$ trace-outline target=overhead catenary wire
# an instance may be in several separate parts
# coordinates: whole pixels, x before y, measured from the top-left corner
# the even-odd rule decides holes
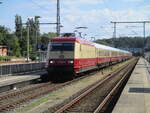
[[[101,30],[102,28],[107,36],[107,33],[109,35],[110,34],[109,31],[111,31],[106,29],[110,29],[108,27],[100,26]]]
[[[115,18],[115,20],[118,20],[116,16],[114,16],[114,15],[111,11],[107,12],[109,13],[113,21],[113,18]],[[103,2],[103,6],[104,4],[105,8],[110,9],[108,6],[107,2],[106,4],[107,0],[104,0]]]
[[[115,17],[115,20],[118,20],[116,16],[110,11],[107,12],[109,13],[111,18],[112,18],[112,21]],[[107,0],[104,0],[103,2],[103,6],[104,4],[105,8],[110,9],[108,6],[107,2],[106,4]],[[113,35],[114,37],[114,32]],[[113,25],[113,27],[114,27],[114,26]]]
[[[56,25],[56,30],[58,37],[60,34],[60,24],[61,26],[60,19],[60,4],[59,0],[57,0],[57,12],[56,23],[48,23],[48,24],[57,24]],[[45,7],[43,7],[36,2],[32,0],[29,1],[31,2],[38,7],[45,11],[50,10]],[[42,24],[47,24],[46,22]]]
[[[43,7],[39,4],[33,0],[29,0],[31,3],[32,1],[32,5],[33,4],[41,9],[45,11],[50,10],[48,8],[44,7]]]

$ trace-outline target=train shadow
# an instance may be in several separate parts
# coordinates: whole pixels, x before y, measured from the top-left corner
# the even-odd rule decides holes
[[[69,74],[66,75],[66,73],[64,77],[64,74],[54,74],[56,75],[52,74],[47,74],[43,76],[42,74],[41,78],[42,82],[46,82],[59,83],[63,83],[74,79],[73,75],[74,76],[75,75]],[[52,75],[54,76],[51,76]]]

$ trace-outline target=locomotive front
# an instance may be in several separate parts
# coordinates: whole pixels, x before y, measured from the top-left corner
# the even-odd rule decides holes
[[[59,79],[66,78],[71,78],[73,76],[74,70],[73,65],[74,67],[74,57],[75,43],[73,39],[71,38],[64,38],[60,37],[62,38],[55,38],[51,39],[50,43],[49,41],[48,50],[48,68],[47,68],[49,75],[50,78],[54,79],[58,78],[57,79],[61,78]]]

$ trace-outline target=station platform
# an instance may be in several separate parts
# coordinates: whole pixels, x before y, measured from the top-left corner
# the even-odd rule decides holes
[[[36,73],[23,75],[16,75],[8,76],[0,78],[0,93],[6,91],[16,88],[22,87],[26,85],[28,85],[41,78],[39,77],[44,74],[46,74],[46,72],[40,72]]]
[[[145,59],[141,58],[140,58],[133,72],[124,89],[117,103],[112,112],[113,113],[150,113],[150,65]]]

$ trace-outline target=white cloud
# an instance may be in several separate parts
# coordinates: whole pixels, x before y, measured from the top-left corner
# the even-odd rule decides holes
[[[113,32],[112,25],[109,21],[129,21],[142,20],[146,20],[150,19],[150,14],[149,9],[150,11],[150,5],[142,6],[138,7],[138,9],[131,8],[126,9],[112,10],[108,8],[102,8],[98,9],[98,7],[88,7],[88,10],[86,10],[86,5],[96,5],[98,4],[103,5],[104,0],[60,0],[61,2],[61,22],[64,27],[62,28],[62,32],[73,32],[75,27],[80,26],[87,26],[89,30],[84,30],[82,31],[92,36],[96,34],[105,37],[111,37]],[[21,7],[25,9],[30,8],[32,12],[36,12],[35,14],[31,14],[31,16],[33,15],[37,15],[37,14],[41,16],[40,22],[56,22],[56,0],[38,0],[35,2],[39,4],[39,6],[31,2],[24,4],[18,6]],[[41,31],[44,32],[55,31],[55,25],[51,25],[47,26],[41,26]],[[117,33],[124,34],[129,30],[125,29],[125,25],[121,24],[118,27]],[[124,0],[122,1],[131,2],[139,2],[144,0]],[[104,26],[105,25],[110,25],[106,27],[108,29],[101,29],[100,26]],[[77,6],[83,6],[83,8],[79,7]]]
[[[108,25],[112,26],[112,24],[110,24],[110,21],[131,21],[144,20],[149,18],[150,12],[147,10],[141,8],[138,10],[131,9],[117,10],[118,11],[111,10],[107,8],[101,9],[95,9],[89,10],[87,11],[76,8],[72,8],[68,10],[67,9],[63,9],[62,12],[62,16],[61,21],[62,19],[62,25],[63,23],[65,27],[63,31],[71,31],[75,30],[73,28],[77,26],[85,26],[89,27],[88,32],[93,32],[93,34],[95,33],[99,34],[99,32],[103,32],[104,35],[108,36],[108,34],[109,34],[111,38],[113,30],[111,26],[107,31],[107,33],[103,31],[100,31],[99,28],[102,25],[108,24]],[[120,30],[118,30],[118,35],[119,33],[123,34],[125,32],[123,31],[130,32],[131,32],[131,30],[127,31],[129,30],[126,28],[125,29],[125,24],[121,24],[118,26]]]
[[[87,10],[80,9],[76,7],[69,7],[69,9],[64,7],[65,8],[61,8],[61,22],[64,27],[62,28],[62,32],[73,32],[75,27],[80,26],[87,26],[88,28],[88,30],[83,30],[84,33],[91,35],[91,36],[95,34],[100,35],[103,37],[112,37],[113,29],[111,26],[114,26],[109,22],[112,21],[127,21],[148,20],[150,17],[150,13],[149,11],[150,7],[148,6],[143,6],[145,7],[140,7],[137,9],[130,9],[116,10],[112,10],[107,8],[99,9],[92,9],[87,11]],[[132,30],[130,29],[125,28],[126,25],[124,24],[119,24],[118,27],[117,32],[118,36],[120,34],[132,34]],[[46,17],[42,19],[42,21],[46,21],[55,22],[56,18],[54,14],[53,16],[46,16]],[[110,26],[106,29],[99,29],[101,28],[99,27],[104,25],[108,25]],[[42,31],[48,31],[53,30],[42,27]],[[53,29],[54,31],[55,24],[53,27]],[[140,30],[142,29],[138,29]],[[142,31],[138,31],[140,32]]]

